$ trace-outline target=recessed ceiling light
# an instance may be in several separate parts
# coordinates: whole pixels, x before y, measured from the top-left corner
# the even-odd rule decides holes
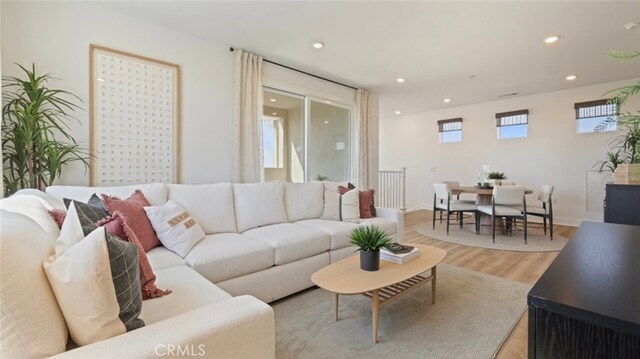
[[[324,43],[322,42],[314,42],[312,46],[317,49],[320,49],[324,47]]]
[[[397,115],[401,114],[401,111],[397,110],[395,112],[396,116]]]
[[[106,81],[102,78],[97,78],[97,81],[102,82]]]
[[[557,36],[550,36],[546,38],[545,37],[544,42],[548,44],[555,43],[560,38]]]
[[[328,121],[324,121],[324,124],[328,124],[330,122]]]
[[[446,103],[452,102],[451,101],[451,99],[450,98],[446,98],[442,101]]]
[[[331,101],[327,100],[326,99],[325,103],[330,104],[331,104]]]
[[[277,112],[273,112],[272,115],[277,115]]]
[[[405,81],[405,79],[403,78],[398,78],[396,79],[397,83],[404,83]]]
[[[270,102],[274,102],[278,101],[274,98],[269,99]]]
[[[566,80],[571,81],[576,79],[578,77],[575,75],[570,75],[566,77]]]

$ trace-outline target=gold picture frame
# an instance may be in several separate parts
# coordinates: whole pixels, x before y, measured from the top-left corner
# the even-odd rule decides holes
[[[98,45],[90,44],[90,106],[90,186],[112,186],[159,182],[170,183],[179,183],[180,129],[180,69],[179,65]]]

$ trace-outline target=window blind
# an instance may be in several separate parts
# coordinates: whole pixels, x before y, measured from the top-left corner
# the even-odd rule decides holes
[[[509,126],[520,125],[528,124],[528,118],[529,110],[526,109],[524,110],[513,111],[501,113],[496,113],[496,126],[499,127]]]
[[[618,107],[616,103],[613,103],[608,100],[604,99],[605,100],[599,100],[577,103],[576,102],[574,106],[576,113],[576,119],[580,119],[597,117],[612,116],[617,115],[618,110],[617,107]]]
[[[452,119],[439,120],[438,122],[439,130],[440,133],[445,132],[458,131],[462,130],[462,125],[463,119],[461,118],[454,118]]]

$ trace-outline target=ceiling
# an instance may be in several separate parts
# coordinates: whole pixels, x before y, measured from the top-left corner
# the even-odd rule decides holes
[[[256,52],[271,60],[349,84],[370,89],[380,94],[381,116],[394,116],[395,110],[406,114],[495,100],[502,94],[516,93],[521,96],[640,77],[640,65],[637,61],[624,63],[610,60],[605,54],[608,49],[635,50],[640,48],[640,29],[628,31],[622,25],[640,19],[640,1],[492,2],[378,2],[370,1],[338,2],[316,1],[277,2],[271,1],[245,2],[160,2],[101,2],[100,6],[189,34],[207,40]],[[561,39],[553,45],[544,44],[543,38],[557,34]],[[325,42],[325,48],[318,50],[310,45],[317,41]],[[570,73],[578,76],[573,82],[564,79]],[[395,81],[399,76],[407,79],[401,85]],[[444,103],[443,98],[451,98],[451,102]]]

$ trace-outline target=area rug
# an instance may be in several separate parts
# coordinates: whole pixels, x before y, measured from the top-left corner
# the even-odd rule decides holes
[[[381,308],[379,318],[379,343],[373,345],[372,332],[371,299],[358,295],[340,297],[340,321],[334,321],[333,308],[333,294],[320,288],[311,289],[272,303],[275,313],[276,335],[276,357],[284,359],[295,358],[455,358],[491,358],[524,311],[529,285],[441,263],[438,267],[437,304],[431,304],[431,284],[424,285],[403,297]]]
[[[483,234],[477,235],[471,230],[467,226],[473,227],[473,224],[467,225],[461,229],[456,225],[451,225],[449,235],[446,234],[446,224],[436,223],[436,229],[432,230],[432,223],[415,225],[415,229],[419,234],[443,241],[458,244],[476,247],[491,249],[512,251],[535,252],[560,251],[568,242],[568,238],[554,234],[553,242],[548,235],[545,236],[542,229],[538,228],[529,228],[528,233],[527,244],[525,245],[523,231],[514,231],[513,235],[509,236],[496,233],[496,240],[493,244],[491,234]]]

